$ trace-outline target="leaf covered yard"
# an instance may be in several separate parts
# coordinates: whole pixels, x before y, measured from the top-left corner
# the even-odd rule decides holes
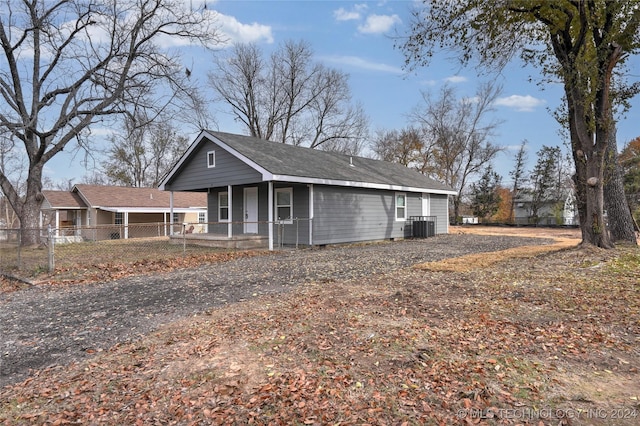
[[[547,253],[510,252],[498,262],[483,262],[472,256],[458,268],[426,264],[368,278],[306,284],[285,295],[257,297],[172,324],[134,343],[118,345],[83,362],[37,372],[23,383],[0,389],[0,424],[391,424],[637,424],[640,418],[640,255],[635,248],[621,247],[612,251],[574,247]],[[496,259],[496,252],[482,255]]]

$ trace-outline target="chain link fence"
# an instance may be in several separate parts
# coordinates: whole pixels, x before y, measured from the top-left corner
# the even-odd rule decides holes
[[[16,229],[0,229],[0,274],[28,278],[44,273],[66,271],[71,275],[74,270],[103,269],[115,265],[127,264],[137,268],[146,262],[168,260],[183,256],[251,249],[268,249],[269,226],[273,227],[274,248],[297,248],[307,241],[311,220],[297,218],[287,221],[265,222],[227,222],[170,224],[164,223],[108,225],[59,228],[46,228],[34,230]],[[38,243],[27,247],[21,246],[23,233],[36,231],[38,236]]]

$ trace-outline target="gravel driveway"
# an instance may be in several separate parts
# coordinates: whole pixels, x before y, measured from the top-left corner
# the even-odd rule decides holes
[[[437,260],[477,252],[495,251],[523,245],[546,244],[552,241],[533,238],[467,235],[441,235],[434,238],[387,243],[308,250],[284,251],[269,255],[251,257],[162,274],[134,276],[110,282],[63,287],[39,286],[11,293],[0,294],[0,386],[26,379],[30,371],[56,365],[63,365],[119,343],[133,340],[169,322],[209,310],[215,307],[261,295],[285,292],[302,283],[313,281],[328,282],[390,272],[418,263]]]

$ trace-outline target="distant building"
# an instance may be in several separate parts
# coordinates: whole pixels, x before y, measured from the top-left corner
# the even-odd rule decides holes
[[[207,197],[205,193],[189,192],[175,192],[171,200],[171,194],[154,188],[141,188],[77,184],[71,191],[63,191],[43,190],[45,199],[41,208],[41,222],[43,226],[50,224],[60,234],[67,236],[76,236],[78,240],[87,239],[133,238],[165,235],[169,233],[169,223],[180,224],[185,222],[199,224],[198,232],[205,232],[207,212]],[[135,226],[137,224],[163,224],[159,232],[156,228]]]
[[[577,208],[573,191],[562,198],[554,200],[546,200],[539,203],[536,218],[533,214],[533,200],[531,194],[524,193],[516,197],[514,205],[514,216],[516,224],[558,225],[579,225]]]

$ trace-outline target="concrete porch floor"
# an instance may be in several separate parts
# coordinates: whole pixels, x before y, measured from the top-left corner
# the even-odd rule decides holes
[[[234,235],[230,238],[226,235],[220,234],[198,233],[181,234],[170,236],[170,244],[184,244],[186,239],[186,244],[190,244],[202,246],[223,248],[236,249],[268,248],[268,237],[259,235],[251,234]]]

